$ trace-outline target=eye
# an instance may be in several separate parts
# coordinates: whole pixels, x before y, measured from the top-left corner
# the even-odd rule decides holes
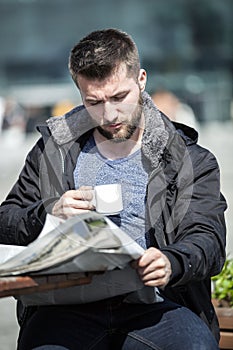
[[[101,103],[103,101],[96,101],[92,100],[94,101],[87,101],[87,103],[91,106],[95,106]]]
[[[112,101],[118,103],[116,102],[120,102],[124,100],[124,99],[127,95],[128,94],[124,94],[122,95],[118,95],[113,97],[112,100]]]

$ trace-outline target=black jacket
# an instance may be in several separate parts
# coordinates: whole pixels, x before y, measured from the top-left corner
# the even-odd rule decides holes
[[[159,247],[171,262],[173,272],[168,286],[161,292],[173,300],[188,307],[201,317],[209,325],[218,340],[219,335],[216,317],[211,302],[210,277],[220,272],[225,259],[225,231],[224,212],[226,208],[225,200],[220,192],[219,170],[215,157],[208,151],[197,144],[197,134],[195,130],[181,124],[173,123],[158,111],[148,95],[144,93],[143,97],[144,103],[143,107],[146,123],[142,144],[142,149],[145,163],[149,166],[149,179],[147,189],[147,200],[146,223],[149,234],[148,246]],[[55,201],[66,191],[74,188],[73,171],[80,151],[92,132],[94,127],[84,107],[79,107],[64,116],[56,118],[50,118],[47,124],[39,128],[42,136],[27,156],[25,164],[19,178],[0,208],[0,243],[9,244],[27,245],[39,235],[44,223],[46,213],[50,212]]]

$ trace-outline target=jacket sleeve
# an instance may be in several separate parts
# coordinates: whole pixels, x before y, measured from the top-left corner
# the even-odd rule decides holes
[[[40,166],[40,161],[43,145],[42,139],[40,139],[27,156],[24,166],[17,181],[0,207],[0,243],[3,244],[26,245],[33,241],[39,234],[43,226],[46,214],[45,207],[48,211],[50,200],[45,201],[41,199],[39,172]]]
[[[177,184],[175,199],[175,203],[173,203],[173,209],[170,213],[170,221],[171,225],[167,222],[168,237],[173,237],[167,245],[161,249],[167,256],[171,262],[173,273],[171,278],[170,285],[178,286],[205,279],[220,272],[225,260],[225,253],[226,233],[224,215],[226,208],[226,202],[220,191],[220,183],[219,168],[215,157],[208,151],[194,144],[188,153],[189,160],[185,157]],[[188,160],[191,164],[191,167],[187,166]]]

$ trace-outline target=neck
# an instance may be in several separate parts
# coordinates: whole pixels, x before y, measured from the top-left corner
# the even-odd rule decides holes
[[[144,129],[140,128],[137,128],[131,138],[127,140],[118,143],[107,139],[99,133],[97,129],[95,129],[94,133],[94,137],[96,144],[97,147],[100,153],[106,158],[112,160],[120,158],[124,158],[132,154],[141,148],[142,137]]]

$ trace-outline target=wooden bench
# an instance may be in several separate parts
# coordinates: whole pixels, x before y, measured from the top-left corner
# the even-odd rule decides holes
[[[233,350],[233,308],[221,307],[217,307],[215,308],[219,322],[220,328],[220,349],[223,350]]]
[[[49,290],[74,286],[91,283],[93,273],[70,273],[66,274],[49,275],[31,276],[27,276],[5,277],[0,277],[0,298],[3,297],[18,295],[28,294],[36,292],[48,291]]]

